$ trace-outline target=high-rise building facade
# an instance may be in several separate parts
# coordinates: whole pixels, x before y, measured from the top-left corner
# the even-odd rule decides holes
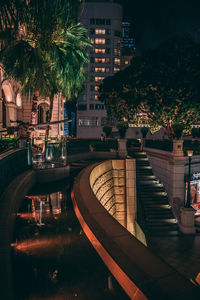
[[[87,28],[92,43],[94,47],[90,50],[90,63],[88,67],[88,80],[85,84],[85,89],[83,94],[79,98],[77,104],[77,137],[92,138],[100,137],[102,133],[102,126],[107,123],[107,114],[103,103],[98,100],[98,92],[99,86],[105,77],[113,75],[120,70],[121,58],[121,35],[122,13],[122,7],[118,4],[114,3],[111,1],[93,1],[91,2],[86,2],[80,19],[81,23]]]

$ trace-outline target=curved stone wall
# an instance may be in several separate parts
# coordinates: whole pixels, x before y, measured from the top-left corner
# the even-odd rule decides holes
[[[110,214],[114,217],[124,226],[126,226],[126,212],[125,203],[126,199],[125,198],[126,194],[125,189],[125,177],[124,160],[119,160],[117,165],[114,160],[109,160],[98,165],[91,173],[90,177],[90,181],[91,187],[95,195],[100,202],[107,210]]]
[[[98,164],[91,165],[82,171],[76,179],[72,193],[72,199],[75,211],[81,225],[86,235],[110,271],[131,299],[160,299],[164,300],[171,299],[199,299],[199,289],[164,262],[157,257],[146,247],[140,242],[117,221],[101,204],[92,190],[91,185],[98,181],[97,177],[92,175],[95,167],[101,178],[101,170],[104,169],[105,174],[110,172],[110,163],[105,163],[100,169]]]

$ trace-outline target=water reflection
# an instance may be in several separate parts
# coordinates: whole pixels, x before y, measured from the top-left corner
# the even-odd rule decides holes
[[[108,271],[85,236],[74,213],[70,197],[70,189],[44,195],[42,194],[27,195],[22,204],[17,216],[13,241],[13,273],[15,293],[16,299],[82,299],[116,299],[116,294],[107,290],[107,283]],[[117,285],[117,299],[129,299]]]

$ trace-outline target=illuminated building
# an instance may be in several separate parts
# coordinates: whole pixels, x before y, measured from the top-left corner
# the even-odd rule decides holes
[[[118,4],[111,1],[92,1],[90,2],[86,2],[80,20],[83,25],[88,29],[88,33],[94,48],[90,50],[90,63],[88,67],[89,80],[85,84],[85,92],[79,98],[77,104],[77,137],[86,138],[100,137],[102,133],[102,126],[107,123],[107,117],[105,107],[98,99],[98,90],[99,86],[105,77],[113,75],[120,70],[121,58],[121,33],[122,11],[122,7]]]

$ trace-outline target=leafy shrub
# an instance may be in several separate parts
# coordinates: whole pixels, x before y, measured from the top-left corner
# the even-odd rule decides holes
[[[15,138],[4,138],[0,139],[0,153],[5,151],[9,149],[13,149],[18,147],[19,145],[19,138],[17,137],[13,137]]]
[[[104,125],[103,127],[103,131],[108,139],[108,137],[109,137],[112,131],[112,126],[110,125]]]
[[[145,143],[145,147],[153,148],[162,150],[167,151],[173,151],[173,141],[171,140],[149,140],[147,139]]]
[[[146,138],[146,136],[149,130],[147,127],[142,127],[141,129],[142,137],[145,138]]]
[[[200,128],[192,128],[191,133],[193,138],[199,138],[200,136]]]
[[[125,137],[127,129],[128,129],[128,122],[124,121],[121,121],[117,123],[116,126],[119,132],[120,137],[123,138]]]
[[[113,140],[109,140],[107,141],[94,141],[90,143],[91,147],[95,150],[94,151],[104,152],[108,152],[111,149],[117,150],[118,148],[117,141]]]

